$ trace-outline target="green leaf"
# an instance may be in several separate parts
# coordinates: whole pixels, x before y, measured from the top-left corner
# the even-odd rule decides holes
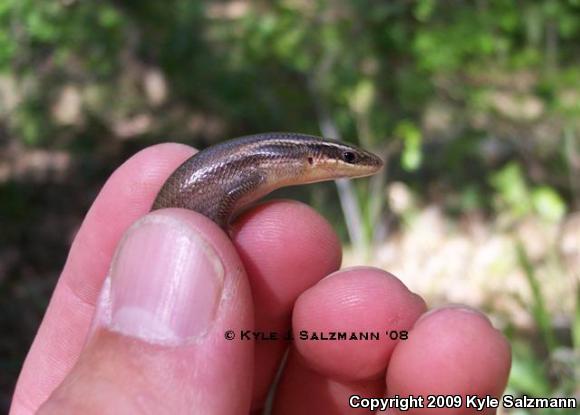
[[[540,361],[530,356],[523,356],[515,350],[509,378],[509,386],[518,392],[529,394],[535,396],[545,396],[549,394],[550,388],[548,383]]]
[[[428,21],[432,14],[435,8],[436,4],[435,0],[419,0],[414,10],[414,14],[417,19],[418,20],[423,22]]]
[[[368,79],[363,79],[358,83],[352,92],[350,98],[350,103],[351,107],[354,111],[359,113],[363,113],[367,112],[370,108],[372,104],[374,98],[375,92],[375,87],[372,81]]]
[[[422,134],[418,127],[410,121],[401,121],[395,129],[395,134],[403,140],[403,145],[404,145],[401,162],[403,168],[407,171],[414,171],[418,169],[422,162],[422,151],[421,147],[422,143]]]
[[[529,190],[520,166],[517,162],[510,162],[498,172],[492,175],[490,179],[491,184],[497,192],[498,200],[499,204],[498,209],[504,208],[508,209],[513,216],[519,217],[530,213],[531,207]]]
[[[104,27],[109,28],[117,26],[121,23],[121,18],[117,10],[111,7],[103,7],[100,11],[98,16],[100,24]]]
[[[521,241],[516,241],[516,251],[519,264],[523,270],[532,294],[533,301],[531,310],[535,321],[541,333],[547,349],[552,353],[557,346],[557,341],[552,326],[550,313],[545,304],[545,300],[541,288],[541,283],[537,277],[535,269],[523,244]]]
[[[538,214],[548,221],[556,222],[560,221],[566,212],[566,206],[563,200],[555,190],[547,186],[541,186],[536,188],[532,192],[532,201],[534,208]]]

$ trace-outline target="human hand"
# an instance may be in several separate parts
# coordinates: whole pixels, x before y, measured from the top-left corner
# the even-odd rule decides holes
[[[458,306],[425,313],[425,303],[392,275],[374,268],[356,268],[335,272],[341,264],[340,242],[326,221],[302,203],[283,201],[265,204],[243,215],[234,226],[231,240],[214,224],[197,213],[172,208],[145,215],[164,179],[194,151],[182,145],[166,144],[148,148],[131,158],[113,174],[93,204],[76,237],[44,319],[21,372],[11,410],[12,414],[45,413],[245,413],[262,407],[288,343],[282,339],[253,341],[239,339],[240,331],[254,329],[267,336],[293,330],[295,336],[274,398],[273,413],[348,413],[349,395],[380,397],[386,395],[454,394],[501,395],[510,367],[509,345],[481,314]],[[381,341],[318,341],[298,339],[301,332],[381,332]],[[407,340],[392,341],[383,333],[387,330],[395,333],[408,332]],[[463,408],[444,413],[477,413]],[[226,331],[232,330],[237,338],[226,340]]]

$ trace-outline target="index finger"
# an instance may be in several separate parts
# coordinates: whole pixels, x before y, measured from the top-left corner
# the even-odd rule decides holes
[[[149,211],[154,198],[162,184],[175,168],[196,151],[190,147],[179,144],[168,143],[150,147],[138,153],[127,161],[111,175],[88,212],[77,234],[41,325],[26,359],[17,384],[12,405],[12,413],[33,413],[64,378],[77,359],[90,326],[102,283],[106,275],[115,249],[124,231],[136,220]]]

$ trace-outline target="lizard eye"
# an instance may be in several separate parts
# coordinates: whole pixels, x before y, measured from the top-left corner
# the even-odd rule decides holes
[[[347,163],[353,164],[356,160],[356,155],[354,152],[348,151],[346,151],[342,153],[342,159]]]

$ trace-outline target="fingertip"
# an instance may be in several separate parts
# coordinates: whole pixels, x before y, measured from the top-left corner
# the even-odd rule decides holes
[[[137,217],[149,211],[154,198],[163,183],[172,172],[185,160],[195,154],[196,150],[184,144],[176,143],[161,143],[146,148],[138,152],[128,159],[112,173],[101,191],[89,213],[101,217],[115,218],[119,216],[119,200],[123,200],[123,214],[132,213]]]
[[[90,304],[94,304],[103,278],[115,248],[124,231],[136,220],[149,211],[155,196],[165,180],[178,165],[195,153],[194,149],[186,145],[174,143],[164,143],[145,148],[131,157],[112,173],[89,210],[74,241],[61,278],[79,298]],[[86,270],[91,270],[87,275]]]
[[[470,394],[500,396],[505,387],[511,364],[511,354],[510,345],[501,332],[494,328],[487,317],[473,309],[455,306],[430,311],[419,319],[409,334],[409,340],[398,345],[393,354],[387,373],[387,386],[389,395],[407,396],[412,395],[446,394],[465,395]],[[449,409],[449,413],[462,413],[462,411]]]
[[[367,267],[356,267],[337,272],[329,276],[302,294],[296,303],[293,315],[293,326],[297,349],[311,366],[327,376],[338,379],[349,380],[371,379],[383,376],[393,350],[425,309],[425,303],[421,298],[409,291],[403,283],[391,274],[375,268]],[[313,339],[312,335],[317,337],[323,334],[330,337],[330,342]],[[347,338],[340,339],[331,337],[343,333]],[[362,337],[369,334],[369,340]]]
[[[267,316],[272,320],[278,320],[288,318],[295,300],[303,291],[325,276],[339,268],[342,256],[340,240],[328,222],[309,206],[295,201],[281,200],[264,203],[243,214],[234,224],[232,238],[248,272],[258,311],[263,311],[262,315]]]

